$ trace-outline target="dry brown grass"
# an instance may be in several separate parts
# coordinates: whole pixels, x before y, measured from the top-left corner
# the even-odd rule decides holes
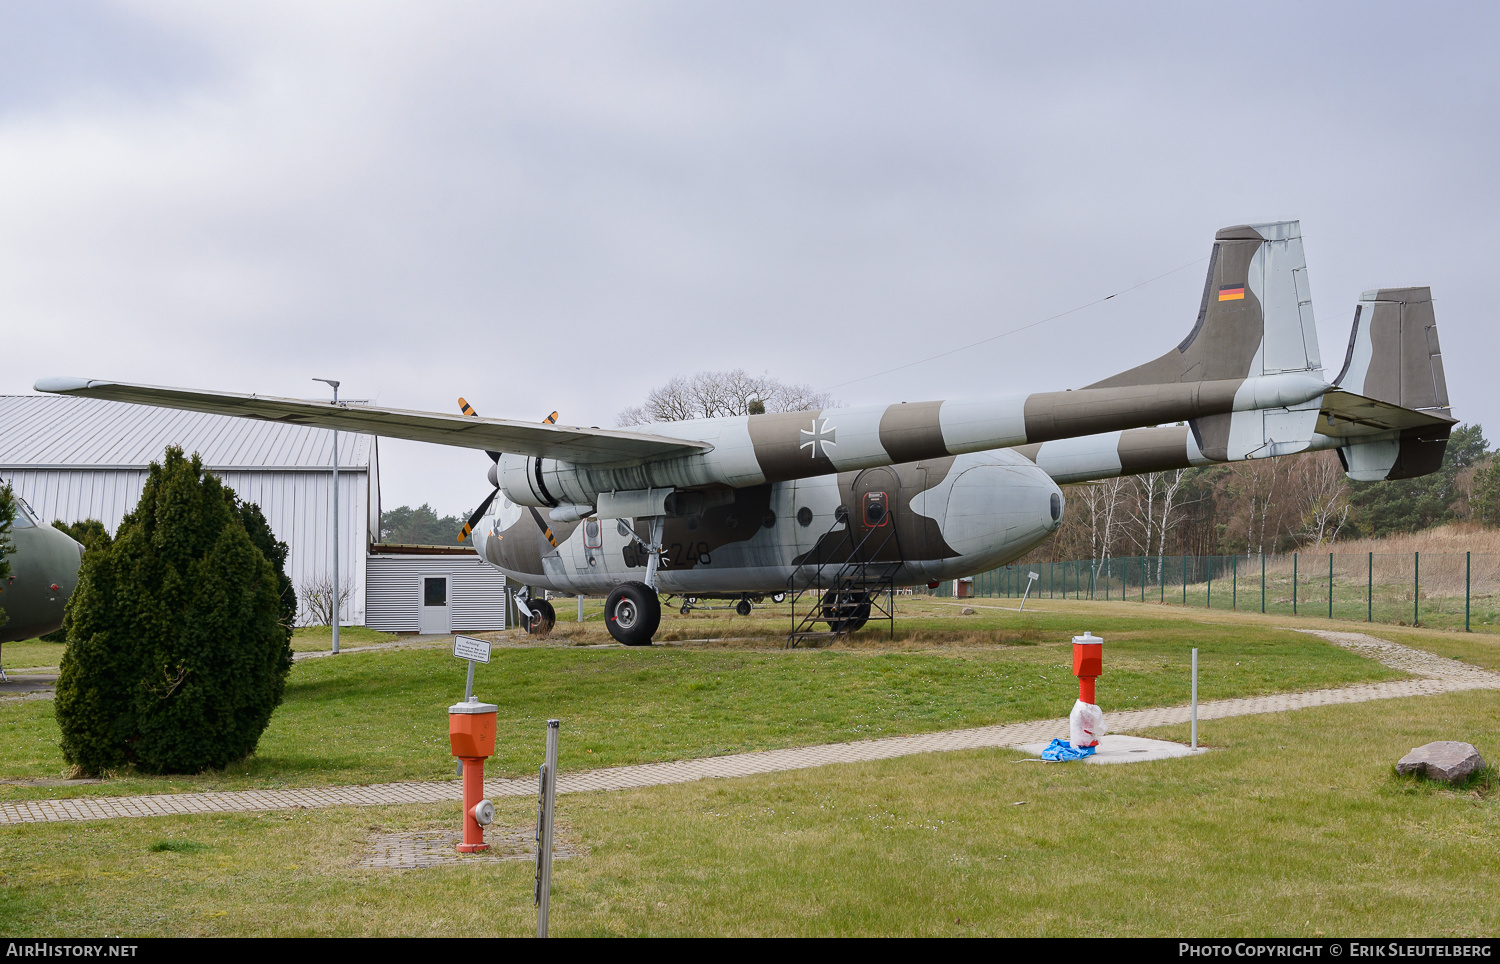
[[[1500,529],[1493,529],[1470,523],[1452,523],[1417,532],[1377,538],[1343,541],[1319,547],[1322,551],[1332,551],[1338,553],[1368,553],[1410,554],[1414,552],[1449,553],[1500,554]]]

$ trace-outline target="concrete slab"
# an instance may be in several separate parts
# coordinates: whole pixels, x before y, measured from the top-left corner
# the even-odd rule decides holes
[[[1126,735],[1107,735],[1102,738],[1095,754],[1087,758],[1084,762],[1097,764],[1134,763],[1188,756],[1209,752],[1201,747],[1195,751],[1187,745],[1173,742]],[[1050,742],[1023,744],[1016,748],[1038,757]]]

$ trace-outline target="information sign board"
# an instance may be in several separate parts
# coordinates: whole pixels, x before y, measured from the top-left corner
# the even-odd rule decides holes
[[[480,662],[487,664],[490,662],[491,645],[488,641],[459,635],[455,635],[454,640],[453,655],[457,658]]]

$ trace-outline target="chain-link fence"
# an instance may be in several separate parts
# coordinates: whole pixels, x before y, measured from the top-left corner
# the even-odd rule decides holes
[[[938,595],[1020,599],[1026,592],[1030,573],[1036,573],[1029,598],[1134,601],[1199,607],[1484,631],[1500,631],[1500,554],[1460,553],[1305,553],[1270,555],[1208,556],[1132,556],[1007,566],[939,586]]]

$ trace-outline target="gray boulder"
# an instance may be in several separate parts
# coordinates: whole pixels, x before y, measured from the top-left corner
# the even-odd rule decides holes
[[[1451,783],[1462,781],[1475,771],[1483,768],[1485,763],[1477,748],[1467,742],[1449,741],[1437,741],[1415,748],[1395,764],[1397,772],[1403,775],[1413,773],[1433,779]]]

